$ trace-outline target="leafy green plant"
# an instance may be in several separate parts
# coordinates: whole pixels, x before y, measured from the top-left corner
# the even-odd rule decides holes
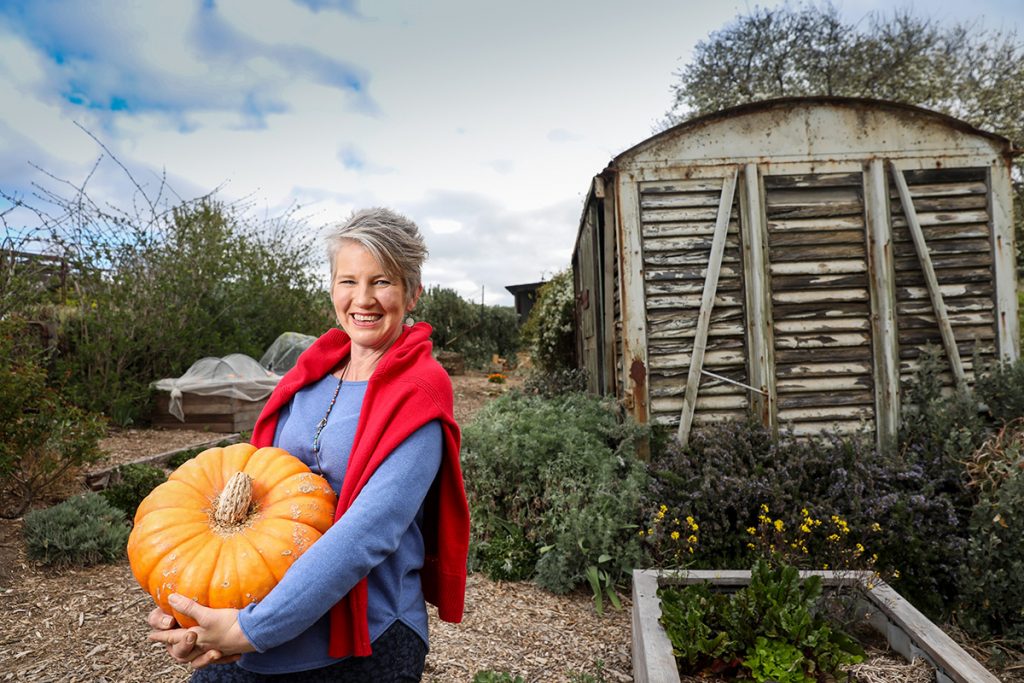
[[[1024,361],[1019,360],[1013,363],[998,362],[991,365],[978,374],[975,384],[975,392],[979,401],[986,407],[989,417],[999,425],[1007,423],[1024,416]]]
[[[140,503],[155,487],[166,481],[167,476],[164,470],[152,465],[135,463],[119,466],[112,475],[114,482],[102,491],[101,495],[108,503],[124,512],[129,518],[133,518]]]
[[[537,291],[537,299],[521,332],[522,336],[528,347],[536,369],[543,373],[552,373],[575,368],[575,299],[572,269],[568,268],[556,274]]]
[[[511,674],[507,672],[497,672],[490,670],[481,670],[476,673],[473,678],[473,683],[525,683],[524,679],[520,676]]]
[[[816,534],[809,540],[804,567],[865,568],[859,561],[845,567],[835,565],[845,555],[835,551],[865,549],[860,558],[878,556],[873,568],[887,576],[899,575],[899,590],[919,608],[935,616],[955,603],[966,538],[963,483],[952,480],[952,468],[928,466],[911,456],[881,453],[869,439],[845,436],[825,436],[812,440],[791,439],[784,433],[777,439],[770,430],[754,423],[720,423],[694,432],[685,449],[674,443],[652,460],[646,519],[654,518],[658,504],[667,506],[670,518],[699,520],[701,542],[694,547],[693,567],[745,566],[756,554],[748,528],[758,528],[762,504],[770,507],[772,523],[781,522],[788,533],[797,533],[804,523],[803,509],[826,524],[818,532],[829,526],[833,516],[843,519],[849,529],[839,544],[828,542],[828,534]],[[663,533],[652,555],[663,556],[672,550]],[[856,559],[855,554],[845,553],[847,560]]]
[[[17,347],[8,321],[0,326],[0,354],[5,360],[0,366],[0,457],[0,517],[18,517],[35,501],[80,466],[96,461],[102,455],[98,443],[106,428],[101,417],[74,406],[65,399],[62,391],[47,385],[46,370],[36,355]]]
[[[759,560],[753,566],[749,585],[731,594],[717,593],[700,584],[682,588],[664,587],[657,591],[662,602],[662,621],[677,658],[693,673],[746,669],[758,681],[813,681],[817,672],[840,676],[842,666],[859,662],[863,657],[863,650],[855,641],[831,626],[821,614],[819,603],[822,596],[821,578],[813,575],[801,581],[797,569],[789,564],[772,568],[767,561]],[[788,678],[772,678],[783,673]]]
[[[957,619],[970,631],[979,637],[1000,637],[1024,646],[1024,586],[1019,579],[1024,573],[1024,547],[1021,543],[1021,534],[1024,524],[1024,460],[1016,452],[1015,459],[1005,478],[997,481],[998,485],[985,490],[974,508],[970,521],[970,533],[966,554],[966,565],[962,575],[962,600]]]
[[[25,515],[23,529],[29,557],[45,565],[56,567],[85,566],[100,563],[114,562],[124,558],[129,530],[123,512],[112,506],[97,494],[90,493],[83,496],[75,497],[50,508],[33,511]]]
[[[488,563],[487,550],[497,540],[509,537],[508,525],[520,530],[531,547],[547,549],[537,558],[535,580],[543,587],[561,594],[587,581],[587,567],[599,566],[611,583],[618,583],[633,567],[642,565],[643,553],[635,530],[647,473],[635,455],[635,446],[644,429],[619,418],[613,404],[581,393],[552,398],[509,392],[486,405],[465,429],[463,444],[463,468],[471,511],[471,562],[475,568]]]
[[[621,603],[615,589],[614,577],[609,572],[602,568],[602,565],[611,561],[613,556],[605,554],[598,557],[597,564],[588,566],[584,572],[593,594],[595,610],[599,615],[603,614],[603,602],[605,595],[614,608],[621,609]]]
[[[605,675],[604,663],[600,660],[595,660],[593,672],[587,671],[569,672],[569,683],[606,683],[607,679]]]
[[[491,517],[487,522],[473,518],[474,525],[491,530],[486,536],[477,539],[472,557],[471,570],[481,571],[491,579],[497,581],[512,581],[527,580],[533,577],[539,553],[537,548],[526,536],[525,532],[520,528],[496,517]]]

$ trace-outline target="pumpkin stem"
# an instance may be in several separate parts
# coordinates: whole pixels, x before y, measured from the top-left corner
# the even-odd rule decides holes
[[[253,480],[249,475],[243,472],[237,472],[229,480],[217,500],[217,505],[214,517],[217,522],[223,525],[231,525],[239,523],[247,516],[252,496]]]

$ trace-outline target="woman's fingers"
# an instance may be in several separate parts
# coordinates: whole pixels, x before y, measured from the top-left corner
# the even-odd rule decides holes
[[[159,630],[164,630],[172,628],[177,625],[173,616],[163,612],[158,606],[147,614],[147,623],[151,628]]]

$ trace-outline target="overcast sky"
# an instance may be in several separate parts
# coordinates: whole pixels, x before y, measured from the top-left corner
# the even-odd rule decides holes
[[[747,2],[697,0],[308,0],[104,1],[0,0],[0,189],[15,195],[30,193],[32,181],[45,182],[33,164],[61,178],[80,183],[103,151],[79,126],[91,131],[139,180],[155,187],[163,171],[180,197],[193,198],[219,186],[222,199],[251,198],[255,213],[276,215],[297,204],[312,230],[345,217],[354,208],[385,204],[407,214],[422,226],[431,252],[424,282],[450,287],[476,302],[511,304],[505,285],[543,280],[568,265],[588,182],[613,156],[648,137],[671,104],[670,86],[696,43],[755,5]],[[942,21],[978,20],[990,28],[1024,28],[1023,0],[940,0],[909,5]],[[124,204],[121,172],[108,162],[89,185],[94,193]],[[891,5],[881,0],[848,0],[836,4],[848,20]]]

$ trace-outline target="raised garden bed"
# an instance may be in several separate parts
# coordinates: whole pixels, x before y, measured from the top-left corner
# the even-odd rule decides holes
[[[801,576],[820,575],[825,587],[853,587],[857,592],[859,607],[872,627],[888,642],[889,646],[908,660],[923,658],[935,669],[937,683],[998,683],[1000,681],[894,590],[869,572],[804,571]],[[659,620],[661,612],[657,591],[660,586],[693,584],[707,582],[724,591],[734,590],[750,583],[750,571],[680,571],[635,570],[633,574],[633,613],[632,618],[633,670],[635,683],[678,683],[680,678],[670,642]]]

